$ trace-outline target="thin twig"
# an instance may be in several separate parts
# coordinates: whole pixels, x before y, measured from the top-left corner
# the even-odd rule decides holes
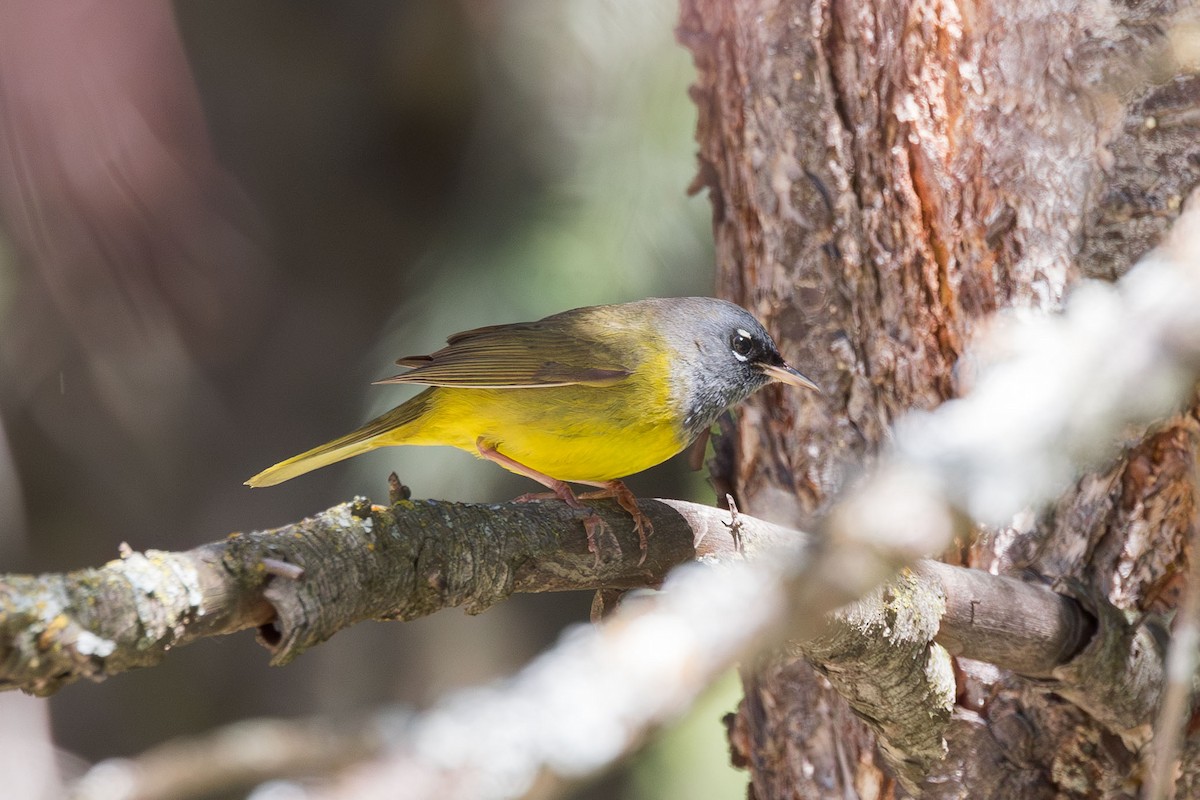
[[[1194,516],[1191,532],[1191,559],[1183,601],[1176,614],[1166,664],[1166,683],[1154,729],[1153,746],[1145,749],[1145,767],[1149,776],[1143,796],[1147,800],[1166,800],[1174,797],[1175,775],[1185,723],[1191,712],[1191,699],[1195,685],[1197,668],[1200,663],[1200,558],[1195,557],[1200,551],[1200,526]],[[1193,483],[1200,498],[1200,469],[1193,463]]]

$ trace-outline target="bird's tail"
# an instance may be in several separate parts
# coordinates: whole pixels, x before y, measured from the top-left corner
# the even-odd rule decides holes
[[[324,466],[388,445],[403,444],[405,437],[403,429],[416,421],[427,408],[429,391],[426,391],[348,434],[276,464],[245,481],[245,486],[262,487],[275,485]]]

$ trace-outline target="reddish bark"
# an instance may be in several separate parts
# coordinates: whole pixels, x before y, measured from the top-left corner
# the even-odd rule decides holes
[[[825,388],[825,395],[766,393],[744,409],[730,444],[739,456],[726,481],[747,513],[804,528],[887,440],[889,424],[907,409],[931,407],[965,389],[970,371],[959,361],[976,330],[999,309],[1018,307],[1055,312],[1072,283],[1085,276],[1116,278],[1159,239],[1197,179],[1199,84],[1165,55],[1180,8],[1170,2],[1132,8],[1066,0],[975,5],[925,0],[857,3],[684,0],[678,38],[695,54],[700,169],[695,188],[709,188],[714,211],[719,293],[749,307],[777,334],[783,354]],[[1035,524],[984,533],[955,559],[1034,580],[1068,578],[1133,613],[1173,607],[1187,569],[1188,537],[1194,510],[1193,468],[1200,427],[1192,412],[1163,423],[1129,446],[1120,462],[1086,476]],[[966,662],[959,665],[961,706],[949,740],[950,755],[925,788],[928,797],[1112,796],[1130,791],[1138,738],[1105,726],[1045,686]],[[865,728],[812,670],[796,664],[754,671],[747,676],[747,698],[731,728],[736,761],[750,765],[755,797],[894,796],[898,790]],[[1184,782],[1195,782],[1196,763],[1184,759]]]

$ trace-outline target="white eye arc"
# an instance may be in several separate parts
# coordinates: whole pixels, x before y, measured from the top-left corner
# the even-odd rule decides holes
[[[753,348],[753,336],[746,330],[740,328],[735,330],[735,334],[731,337],[730,342],[731,351],[736,359],[741,362],[748,362],[750,354]]]

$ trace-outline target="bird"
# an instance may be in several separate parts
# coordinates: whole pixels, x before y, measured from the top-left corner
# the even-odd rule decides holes
[[[722,412],[775,381],[820,392],[818,385],[784,361],[773,338],[751,313],[728,301],[707,297],[672,297],[576,308],[533,321],[480,327],[449,336],[445,347],[431,354],[403,357],[395,362],[409,371],[375,383],[426,385],[427,389],[350,433],[271,466],[244,482],[251,487],[271,486],[341,460],[385,446],[448,444],[539,482],[572,508],[585,509],[580,499],[611,497],[633,517],[644,559],[652,526],[621,479],[674,457],[710,428]],[[595,535],[604,525],[594,513],[584,520],[589,550],[600,559]],[[577,496],[568,483],[597,487],[599,491]]]

